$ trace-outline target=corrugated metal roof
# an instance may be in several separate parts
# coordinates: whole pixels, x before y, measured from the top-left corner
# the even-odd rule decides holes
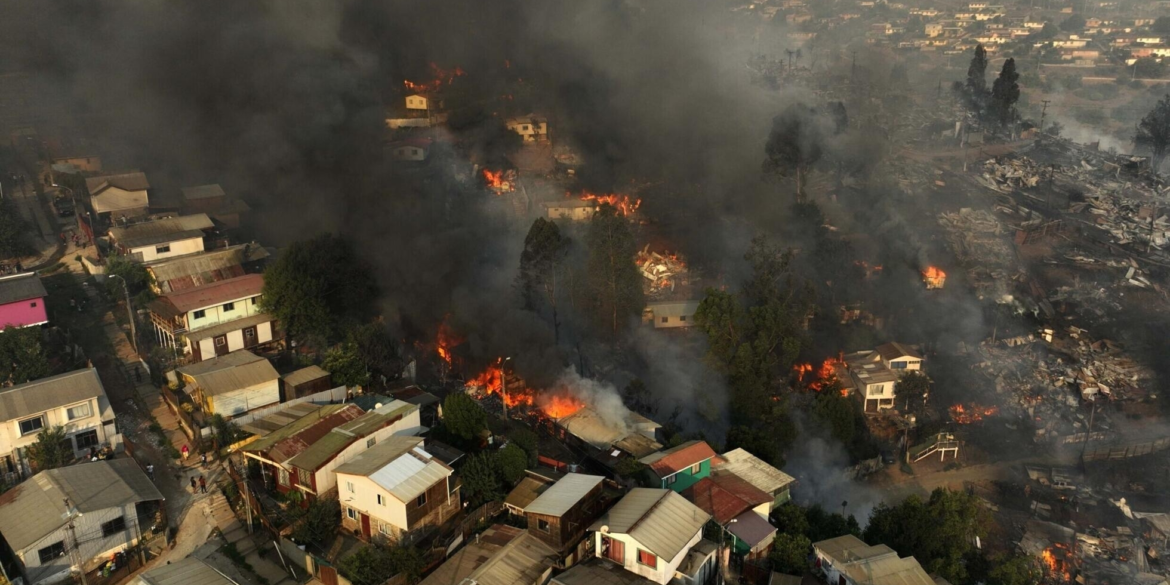
[[[87,368],[21,384],[0,390],[0,420],[7,421],[44,412],[51,409],[84,401],[92,398],[106,396],[95,368]]]
[[[67,512],[64,502],[66,497],[77,512],[88,513],[145,501],[163,500],[163,496],[133,459],[127,458],[81,464],[42,472],[0,495],[0,532],[14,550],[19,551],[66,524]]]
[[[194,238],[202,238],[205,230],[213,228],[214,224],[205,213],[191,215],[165,218],[119,227],[113,227],[109,229],[110,236],[120,245],[129,248],[133,248]]]
[[[697,464],[715,457],[715,451],[704,441],[695,440],[684,443],[670,449],[644,457],[640,461],[648,466],[660,477],[664,478]]]
[[[181,189],[181,193],[184,199],[189,201],[193,200],[220,197],[225,197],[226,195],[222,187],[218,183],[185,188]]]
[[[465,579],[480,585],[524,585],[542,582],[542,576],[551,571],[552,558],[556,554],[553,549],[528,533],[524,533],[507,544]]]
[[[737,448],[722,455],[723,462],[718,465],[716,469],[734,474],[742,478],[760,490],[772,494],[796,481],[793,477],[768,464],[742,448]]]
[[[220,304],[231,301],[253,297],[261,294],[263,287],[263,276],[259,274],[249,274],[190,289],[183,290],[162,295],[154,304],[163,303],[170,306],[173,310],[179,314]]]
[[[207,395],[216,395],[252,387],[279,379],[279,375],[267,360],[244,349],[178,369],[181,373],[194,379],[196,385]]]
[[[336,468],[334,473],[365,476],[390,493],[401,502],[410,502],[426,491],[431,486],[443,480],[452,474],[452,470],[434,458],[422,448],[423,438],[392,436],[385,439],[348,462]]]
[[[203,561],[193,557],[186,557],[157,567],[140,574],[129,585],[238,585],[236,581],[229,578]]]
[[[673,559],[702,528],[711,516],[675,492],[666,489],[634,488],[589,529],[597,531],[606,526],[609,533],[628,534],[656,555],[665,559]]]
[[[605,477],[573,473],[569,473],[554,484],[523,510],[527,513],[539,514],[558,517],[562,516],[582,500],[603,481]]]
[[[47,293],[37,273],[33,272],[29,272],[0,277],[0,305],[16,302],[46,297]]]

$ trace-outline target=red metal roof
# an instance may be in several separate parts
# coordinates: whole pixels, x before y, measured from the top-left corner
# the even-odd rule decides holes
[[[263,274],[248,274],[206,285],[169,293],[161,297],[174,307],[178,312],[182,313],[260,294],[263,287]]]
[[[706,477],[681,493],[699,508],[712,515],[719,524],[723,525],[744,512],[762,504],[772,501],[772,497],[735,475],[727,474],[723,475]]]

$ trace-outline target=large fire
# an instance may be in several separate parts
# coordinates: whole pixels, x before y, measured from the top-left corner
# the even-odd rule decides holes
[[[609,204],[615,207],[622,216],[631,216],[636,212],[642,203],[642,199],[631,199],[629,195],[611,194],[598,194],[586,191],[580,194],[579,199],[587,201],[595,201],[600,204]],[[569,197],[573,196],[569,193],[565,194]]]
[[[482,172],[486,185],[498,194],[506,192],[513,192],[515,189],[513,185],[514,174],[504,170],[495,171],[485,168]]]
[[[572,396],[565,394],[556,394],[541,399],[541,409],[546,416],[555,419],[561,419],[572,415],[582,409],[585,405],[582,401]]]
[[[449,70],[440,69],[435,63],[430,63],[429,66],[432,72],[432,80],[425,82],[413,82],[409,80],[404,80],[404,85],[408,90],[423,93],[428,93],[438,91],[442,86],[450,84],[457,77],[463,76],[465,73],[459,66]]]
[[[934,266],[931,266],[922,272],[924,282],[925,282],[928,290],[933,289],[940,289],[944,286],[946,278],[946,273],[940,269]]]
[[[952,405],[948,410],[951,417],[954,422],[960,424],[970,424],[981,421],[988,417],[996,415],[1000,409],[996,406],[984,407],[973,403],[965,406],[961,404]]]

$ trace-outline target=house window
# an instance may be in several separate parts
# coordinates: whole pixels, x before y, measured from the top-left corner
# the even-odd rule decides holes
[[[346,483],[347,491],[350,493],[355,493],[355,488],[353,483],[348,481]]]
[[[668,321],[668,317],[664,316],[662,317],[661,318],[661,323],[667,323]]]
[[[226,336],[218,336],[213,339],[216,347],[221,347],[226,345]]]
[[[427,495],[424,491],[423,493],[419,495],[416,499],[416,505],[420,507],[424,506],[427,501]]]
[[[42,565],[50,563],[55,559],[65,555],[64,541],[60,541],[42,549],[39,549],[38,554],[40,562]]]
[[[288,487],[290,484],[290,479],[289,472],[283,468],[278,470],[278,481],[281,486]]]
[[[169,253],[171,249],[170,245],[161,245],[156,247],[156,254],[160,254]]]
[[[90,430],[79,433],[74,436],[78,450],[83,450],[92,447],[96,447],[99,443],[98,435],[96,430]]]
[[[638,548],[638,563],[653,569],[657,569],[657,558],[654,554]]]
[[[372,437],[367,440],[366,444],[367,448],[369,448],[373,447],[376,443],[376,437]]]
[[[32,418],[23,420],[19,422],[20,432],[22,436],[37,432],[42,429],[44,425],[44,418],[39,416]]]
[[[67,419],[71,421],[76,419],[89,417],[92,413],[89,403],[84,403],[68,408],[67,411]]]
[[[300,485],[311,487],[312,485],[312,474],[308,470],[302,469],[298,469],[298,476]]]
[[[355,509],[351,508],[346,508],[346,513],[347,517],[351,520],[357,520],[357,513]]]
[[[225,303],[223,306],[223,311],[228,312],[235,310],[234,309],[234,302],[228,302],[230,303]]]
[[[377,504],[380,505],[384,506],[385,505],[385,501],[382,495],[381,494],[377,494],[376,496]]]
[[[102,524],[101,527],[103,537],[108,537],[126,531],[125,517],[123,516]]]
[[[906,369],[908,363],[904,361],[895,361],[890,364],[891,369]]]
[[[546,520],[542,519],[538,519],[537,524],[538,529],[543,532],[547,533],[551,533],[551,527],[550,523]]]
[[[196,310],[193,314],[193,319],[201,319],[205,317],[205,310]]]
[[[691,475],[695,475],[699,473],[701,469],[701,463],[691,466],[690,471]]]

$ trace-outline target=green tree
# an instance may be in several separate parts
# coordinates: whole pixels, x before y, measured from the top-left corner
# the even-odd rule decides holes
[[[968,69],[965,89],[970,106],[976,110],[981,110],[986,92],[986,69],[988,65],[987,53],[982,44],[977,44]]]
[[[328,350],[322,362],[322,368],[330,372],[333,383],[344,385],[348,387],[363,387],[368,385],[370,381],[370,375],[365,363],[360,354],[357,344],[352,342],[345,342]]]
[[[421,553],[417,548],[406,546],[393,546],[371,545],[359,548],[357,552],[348,557],[343,558],[339,565],[340,571],[353,585],[383,585],[389,578],[402,574],[408,583],[413,583],[420,577],[425,564]]]
[[[804,177],[810,166],[816,163],[822,157],[824,150],[824,121],[815,109],[802,103],[794,103],[773,119],[772,126],[765,148],[764,171],[769,174],[785,178],[794,177],[797,202],[805,199],[804,187]]]
[[[988,514],[975,495],[939,488],[932,492],[928,501],[913,495],[896,505],[881,504],[874,510],[862,539],[871,545],[886,544],[904,556],[915,556],[929,573],[937,573],[952,582],[966,582],[968,574],[963,558],[974,550],[973,537],[986,537],[989,522]]]
[[[769,555],[773,571],[784,574],[795,575],[802,575],[808,568],[808,559],[812,544],[809,538],[800,534],[779,533],[775,536],[772,549]]]
[[[307,507],[303,508],[296,506],[290,508],[291,519],[294,526],[292,533],[293,539],[301,543],[312,544],[323,548],[328,546],[332,541],[340,524],[340,517],[341,511],[339,502],[335,499],[329,498],[318,498],[312,500]]]
[[[536,434],[528,428],[518,427],[508,433],[508,437],[512,443],[524,450],[527,456],[527,467],[537,467],[539,460],[539,440]]]
[[[28,447],[28,456],[38,471],[43,471],[63,467],[73,459],[72,442],[68,437],[65,428],[61,426],[55,426],[42,429],[38,434],[36,442]]]
[[[359,258],[349,242],[331,234],[325,234],[308,240],[298,241],[289,246],[265,272],[261,303],[264,309],[278,320],[289,336],[303,339],[313,337],[329,340],[335,339],[339,333],[356,324],[366,322],[372,314],[378,289],[370,267]]]
[[[29,381],[47,377],[51,371],[51,366],[41,342],[41,330],[37,328],[7,328],[0,332],[0,383],[22,384]]]
[[[1166,94],[1140,122],[1136,138],[1138,145],[1147,148],[1151,153],[1151,167],[1156,175],[1170,147],[1170,94]]]
[[[474,441],[487,426],[487,413],[471,397],[463,393],[451,393],[444,399],[442,413],[443,424],[448,432],[466,442]]]
[[[547,306],[551,313],[551,318],[554,331],[554,340],[559,344],[558,287],[564,261],[568,254],[570,246],[570,239],[562,235],[556,223],[539,217],[532,225],[525,239],[525,247],[521,254],[518,281],[525,308],[539,313],[542,306]]]
[[[508,486],[512,486],[524,476],[527,468],[528,455],[522,447],[510,443],[494,454],[494,463],[501,478]]]
[[[920,371],[910,371],[903,375],[897,382],[895,386],[895,395],[898,402],[910,413],[922,414],[925,410],[927,401],[929,397],[932,383],[931,379],[924,373]]]
[[[31,254],[33,250],[28,240],[30,230],[17,211],[15,205],[9,197],[0,199],[0,258],[13,258]]]
[[[592,218],[586,238],[589,250],[587,269],[589,288],[593,296],[599,323],[603,323],[616,336],[632,317],[639,316],[645,304],[642,283],[643,278],[634,261],[636,251],[634,239],[629,228],[629,223],[613,205],[602,204]]]
[[[1034,558],[1020,555],[1005,555],[991,559],[991,568],[988,575],[988,585],[1033,585],[1040,582],[1042,575],[1037,566]]]
[[[480,453],[470,457],[460,470],[460,474],[463,480],[463,490],[473,508],[487,502],[501,499],[502,493],[499,475],[490,455],[486,453]]]
[[[1020,88],[1018,83],[1019,75],[1016,70],[1014,58],[1008,58],[1004,63],[1000,74],[992,86],[991,103],[1001,125],[1007,125],[1013,117],[1015,105],[1020,97]]]

